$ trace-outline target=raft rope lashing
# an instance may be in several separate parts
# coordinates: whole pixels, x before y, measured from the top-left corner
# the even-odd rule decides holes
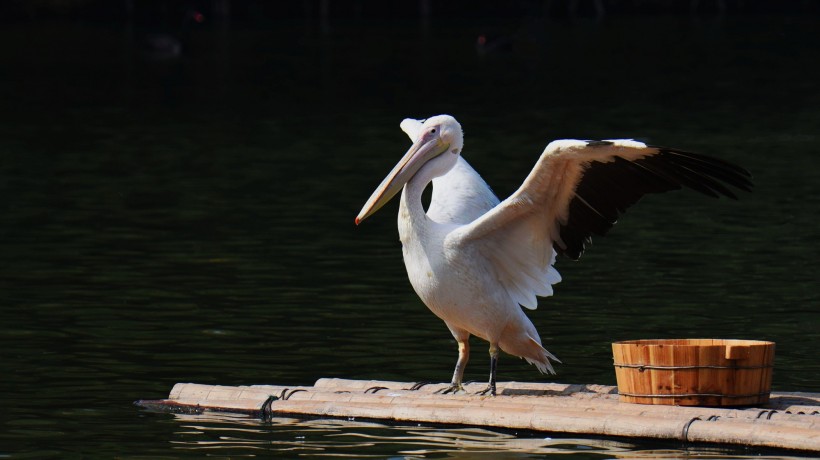
[[[615,367],[638,369],[640,373],[649,370],[682,370],[705,369],[730,369],[734,370],[739,369],[741,370],[746,369],[760,369],[773,368],[773,365],[743,366],[731,366],[709,365],[672,366],[668,366],[644,364],[632,364],[614,363]]]

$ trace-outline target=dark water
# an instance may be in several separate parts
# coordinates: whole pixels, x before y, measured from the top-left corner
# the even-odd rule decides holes
[[[753,172],[757,188],[736,202],[679,193],[645,199],[577,263],[559,261],[564,283],[530,315],[549,349],[563,359],[556,381],[614,384],[609,344],[615,340],[666,337],[712,337],[774,340],[778,345],[774,389],[820,391],[818,276],[820,113],[820,28],[817,18],[612,18],[600,23],[505,23],[511,47],[480,57],[472,45],[480,27],[435,24],[426,35],[414,27],[336,27],[330,36],[309,35],[297,27],[197,31],[179,61],[160,63],[140,59],[133,29],[97,24],[6,25],[0,32],[3,60],[0,79],[0,311],[0,457],[69,457],[338,456],[398,458],[571,455],[576,458],[750,454],[759,452],[567,438],[463,428],[382,425],[346,421],[191,417],[149,413],[132,406],[132,400],[165,397],[175,382],[218,384],[309,384],[321,377],[414,380],[448,380],[456,357],[455,345],[444,325],[422,306],[406,280],[395,225],[395,203],[356,229],[354,214],[409,144],[397,126],[402,117],[452,113],[466,129],[465,155],[502,197],[514,191],[550,139],[630,137],[716,155],[743,165]],[[502,356],[500,379],[536,381],[546,378],[520,360]],[[484,345],[476,341],[467,379],[486,378]]]

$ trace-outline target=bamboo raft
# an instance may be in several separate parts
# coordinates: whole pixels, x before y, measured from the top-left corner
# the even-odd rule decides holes
[[[674,440],[693,443],[711,443],[820,452],[820,393],[772,393],[768,402],[758,407],[731,408],[642,405],[619,402],[616,387],[600,385],[574,385],[551,383],[499,382],[497,397],[473,395],[487,384],[465,384],[466,394],[435,394],[446,384],[425,384],[416,389],[410,383],[386,381],[366,381],[322,378],[312,386],[255,385],[249,386],[216,386],[187,383],[175,384],[167,400],[137,400],[137,405],[154,410],[189,413],[201,413],[209,411],[241,413],[262,417],[289,415],[476,426],[527,430],[578,435]]]

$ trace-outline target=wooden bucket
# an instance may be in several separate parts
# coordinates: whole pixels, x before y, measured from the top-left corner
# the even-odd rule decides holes
[[[644,404],[695,406],[736,406],[762,404],[769,400],[771,386],[775,344],[766,341],[708,339],[670,339],[666,340],[640,340],[616,342],[612,344],[620,402]]]

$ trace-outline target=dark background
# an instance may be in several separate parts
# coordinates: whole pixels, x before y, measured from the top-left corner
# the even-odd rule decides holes
[[[596,459],[624,452],[658,456],[654,445],[570,439],[549,440],[540,435],[318,421],[191,418],[146,412],[132,406],[134,400],[166,397],[174,383],[307,385],[321,377],[447,381],[455,364],[456,346],[445,326],[420,303],[406,279],[396,235],[394,202],[357,228],[352,221],[366,199],[410,143],[397,126],[402,118],[451,113],[465,128],[465,156],[502,198],[516,189],[550,139],[632,138],[713,155],[743,165],[754,174],[755,190],[731,202],[680,192],[643,199],[577,263],[557,261],[564,280],[530,315],[549,349],[563,360],[556,377],[541,376],[525,362],[503,355],[499,379],[614,384],[610,343],[617,340],[668,337],[711,337],[773,340],[778,343],[774,387],[778,391],[819,391],[818,237],[820,126],[819,2],[736,1],[420,2],[248,2],[48,1],[0,2],[0,378],[0,457],[190,457],[256,454],[287,458],[303,454],[437,457],[516,448],[521,457],[557,454]],[[474,339],[467,379],[486,379],[486,345]],[[665,454],[687,453],[675,444]],[[711,452],[691,446],[688,453]]]

